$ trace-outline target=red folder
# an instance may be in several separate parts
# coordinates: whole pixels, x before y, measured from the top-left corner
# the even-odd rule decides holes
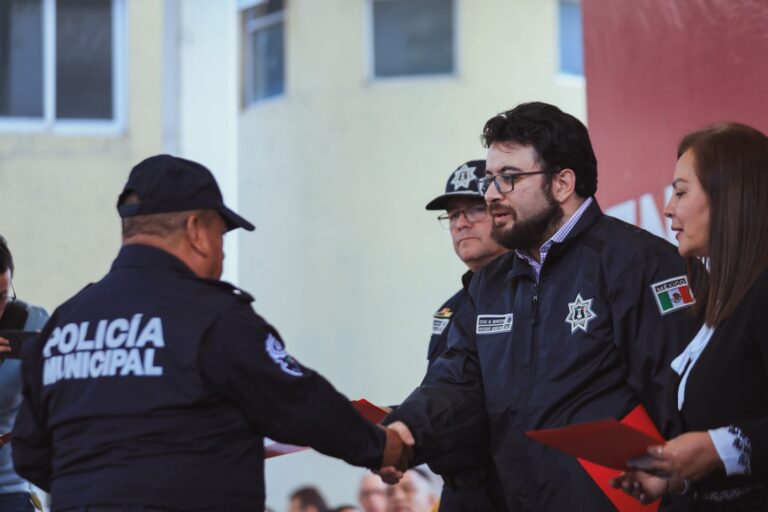
[[[659,501],[644,506],[621,490],[610,487],[608,481],[627,469],[626,460],[630,458],[645,455],[648,447],[665,443],[643,406],[639,405],[620,421],[612,420],[603,420],[575,425],[569,427],[526,432],[528,436],[547,445],[575,456],[582,466],[620,512],[657,512]]]
[[[387,411],[379,407],[364,399],[351,401],[351,405],[366,419],[374,423],[378,423],[386,416]],[[306,450],[310,448],[276,442],[265,446],[265,458],[270,458]]]

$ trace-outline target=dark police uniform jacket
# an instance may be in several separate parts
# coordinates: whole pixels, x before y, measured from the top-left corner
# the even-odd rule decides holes
[[[679,431],[665,390],[671,380],[670,362],[697,329],[684,304],[663,312],[656,291],[685,279],[685,265],[672,245],[634,226],[602,214],[596,202],[589,206],[562,244],[553,245],[543,265],[538,283],[529,264],[510,252],[477,272],[469,289],[470,299],[452,322],[448,351],[432,365],[424,381],[386,421],[404,420],[416,437],[419,459],[427,459],[487,435],[510,509],[524,511],[605,511],[616,510],[574,458],[526,438],[527,430],[558,427],[609,417],[621,419],[641,402],[666,436]]]
[[[429,467],[443,478],[444,485],[440,500],[440,512],[462,512],[468,510],[476,512],[488,512],[505,510],[503,493],[488,450],[487,440],[483,439],[478,445],[465,447],[445,454],[429,461]],[[432,365],[448,348],[448,333],[452,318],[459,313],[462,307],[469,299],[468,289],[473,273],[469,271],[462,276],[463,287],[446,302],[435,313],[432,320],[432,334],[428,350],[428,367]]]
[[[384,431],[364,420],[323,377],[296,362],[286,353],[277,331],[253,311],[249,295],[226,283],[198,278],[177,257],[145,245],[124,245],[106,278],[86,288],[57,309],[37,339],[26,346],[23,358],[24,399],[13,433],[13,457],[18,473],[52,494],[54,510],[93,504],[137,504],[169,509],[264,510],[263,439],[265,435],[279,441],[311,446],[319,451],[361,466],[379,466],[385,442]]]

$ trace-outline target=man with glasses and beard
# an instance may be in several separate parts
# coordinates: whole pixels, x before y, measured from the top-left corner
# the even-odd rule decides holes
[[[546,103],[527,103],[489,119],[483,130],[483,143],[488,148],[485,176],[479,183],[492,215],[494,239],[511,251],[476,273],[469,289],[469,299],[454,320],[448,341],[449,350],[432,365],[423,383],[385,421],[416,440],[415,463],[434,458],[452,448],[468,445],[487,434],[510,511],[615,511],[615,506],[576,459],[527,438],[526,431],[560,427],[609,417],[621,419],[642,405],[665,436],[678,430],[665,404],[670,362],[693,331],[694,321],[685,311],[692,302],[669,304],[658,297],[668,283],[688,287],[684,265],[671,244],[638,228],[603,214],[594,197],[597,186],[597,163],[586,128],[578,119]],[[392,481],[399,475],[383,475]]]

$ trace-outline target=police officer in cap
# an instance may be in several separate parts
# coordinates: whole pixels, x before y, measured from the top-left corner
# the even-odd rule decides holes
[[[124,243],[108,274],[57,308],[41,335],[23,348],[23,401],[13,433],[13,458],[18,473],[52,494],[54,510],[264,510],[263,436],[294,444],[307,445],[351,464],[375,468],[400,464],[405,446],[395,433],[365,421],[321,375],[295,361],[286,351],[278,332],[251,308],[252,296],[221,280],[224,233],[236,228],[254,229],[252,224],[225,206],[211,171],[197,163],[163,154],[145,160],[134,167],[118,202]]]
[[[432,334],[428,351],[429,367],[448,349],[448,333],[451,321],[468,299],[467,289],[473,274],[507,251],[491,237],[492,222],[483,195],[478,191],[477,180],[485,176],[485,160],[474,160],[463,164],[450,174],[444,193],[426,204],[426,210],[446,210],[437,218],[445,229],[449,229],[456,255],[467,265],[468,270],[462,277],[462,288],[442,305],[434,315],[432,323]],[[444,485],[440,501],[440,512],[457,512],[471,510],[475,512],[505,510],[503,493],[486,443],[449,452],[431,461],[428,466],[443,477]]]

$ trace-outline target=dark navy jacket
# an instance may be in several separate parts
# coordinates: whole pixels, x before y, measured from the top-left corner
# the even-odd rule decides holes
[[[491,460],[486,439],[478,444],[455,450],[430,460],[429,465],[432,470],[444,478],[444,486],[440,501],[440,512],[462,512],[468,510],[476,512],[488,512],[504,510],[501,486]],[[433,316],[432,331],[428,352],[429,367],[448,349],[448,335],[451,321],[469,299],[468,289],[473,273],[469,271],[462,276],[463,287],[438,309]]]
[[[24,399],[13,433],[13,457],[19,474],[52,493],[54,509],[100,504],[138,504],[171,509],[264,510],[263,436],[281,441],[307,446],[357,465],[379,467],[385,442],[383,430],[365,421],[323,377],[297,363],[285,351],[277,331],[252,311],[251,296],[226,283],[197,278],[182,262],[164,251],[144,245],[124,245],[106,278],[86,288],[57,309],[36,341],[26,344],[23,359]]]
[[[470,287],[470,299],[454,320],[449,336],[449,351],[431,367],[423,383],[386,421],[402,420],[411,427],[421,449],[417,458],[427,459],[487,434],[510,509],[524,511],[610,511],[614,508],[575,459],[527,438],[526,430],[559,427],[609,417],[620,419],[642,402],[665,435],[678,432],[666,390],[672,378],[669,364],[696,331],[695,321],[684,306],[663,313],[653,285],[686,275],[684,264],[673,245],[634,226],[604,215],[595,202],[586,210],[564,242],[553,246],[546,259],[538,283],[530,266],[511,252],[477,272]]]

